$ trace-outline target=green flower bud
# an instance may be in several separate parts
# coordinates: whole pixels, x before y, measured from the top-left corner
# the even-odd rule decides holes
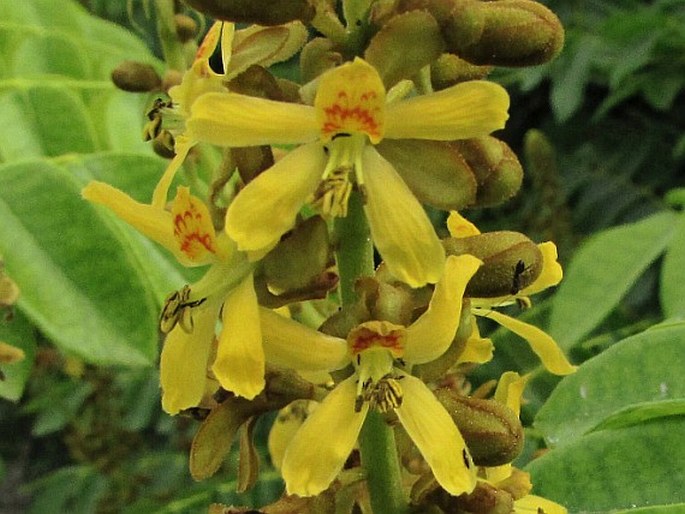
[[[269,289],[272,293],[277,295],[290,290],[297,290],[305,288],[328,267],[330,262],[328,232],[326,224],[320,216],[314,216],[299,224],[270,252],[263,259],[263,268]]]
[[[463,437],[476,465],[483,466],[496,466],[509,463],[519,455],[523,447],[524,433],[520,421],[513,411],[506,406],[494,400],[465,397],[448,388],[440,388],[435,391],[436,396],[449,412]]]
[[[334,67],[342,63],[343,59],[342,55],[334,47],[334,43],[326,38],[314,38],[303,47],[300,57],[300,69],[303,82],[307,83],[313,80],[325,71]]]
[[[466,61],[453,54],[445,53],[439,57],[431,67],[431,81],[435,90],[441,90],[461,82],[472,80],[477,80],[485,78],[492,70],[492,66],[477,66]]]
[[[385,139],[377,146],[378,152],[391,163],[414,194],[421,202],[442,210],[459,210],[474,203],[476,199],[476,177],[458,150],[445,142],[404,139],[400,141]]]
[[[372,38],[364,54],[365,60],[377,69],[386,87],[390,87],[401,80],[413,77],[423,68],[437,59],[444,50],[444,43],[437,22],[429,13],[422,11],[412,11],[396,15],[388,20]],[[412,41],[410,45],[406,45],[408,41]]]
[[[442,241],[448,255],[471,254],[481,259],[484,263],[469,282],[465,292],[466,297],[486,298],[513,295],[533,282],[539,275],[542,269],[542,254],[536,244],[524,235],[516,232],[506,231],[497,231],[464,238],[448,238]]]
[[[449,144],[459,151],[474,174],[477,184],[476,196],[474,206],[481,207],[490,207],[498,205],[512,198],[520,189],[523,178],[523,169],[516,155],[507,144],[491,136],[455,141]]]
[[[121,89],[128,92],[148,92],[161,90],[162,80],[154,68],[151,64],[142,63],[135,61],[124,61],[117,66],[111,73],[111,79],[117,88]]]
[[[477,2],[459,2],[452,14],[450,23],[443,27],[443,34],[447,42],[449,51],[457,54],[471,63],[481,65],[516,66],[528,66],[540,64],[550,61],[561,51],[564,41],[564,31],[560,21],[547,7],[531,0],[497,0],[499,1]]]
[[[253,23],[266,26],[277,25],[296,20],[308,22],[315,16],[315,9],[308,0],[185,0],[188,5],[201,12],[220,20],[247,23]]]

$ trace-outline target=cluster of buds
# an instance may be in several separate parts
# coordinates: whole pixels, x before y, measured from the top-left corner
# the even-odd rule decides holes
[[[130,91],[163,92],[150,109],[144,135],[172,160],[147,205],[104,183],[92,182],[83,191],[84,198],[103,205],[166,248],[185,266],[209,266],[205,276],[166,297],[159,325],[165,338],[160,365],[163,409],[172,414],[186,413],[202,421],[191,450],[191,474],[201,480],[217,472],[236,434],[241,434],[239,490],[248,490],[260,475],[251,431],[258,416],[280,410],[268,440],[272,459],[286,482],[286,496],[262,512],[348,512],[358,503],[364,511],[391,512],[384,502],[399,498],[422,512],[566,512],[562,507],[532,494],[527,475],[511,466],[523,447],[519,409],[526,378],[512,372],[472,392],[467,374],[476,366],[494,358],[491,340],[480,336],[477,317],[487,317],[525,339],[548,371],[562,376],[575,370],[549,335],[496,309],[508,305],[530,306],[529,296],[557,284],[562,276],[553,242],[536,244],[523,234],[503,231],[482,234],[456,211],[500,205],[517,193],[524,172],[512,149],[490,134],[504,126],[510,99],[502,87],[485,79],[495,66],[530,66],[551,60],[563,46],[563,30],[555,14],[533,0],[341,0],[254,1],[240,0],[186,0],[190,7],[215,20],[182,75],[160,77],[148,66],[127,62],[112,74],[116,85]],[[380,452],[394,453],[397,491],[383,491],[368,465]],[[180,185],[171,203],[167,196],[179,168],[191,164],[206,201]],[[162,35],[176,34],[178,46],[194,46],[187,15],[179,11]],[[300,84],[272,75],[269,67],[298,56]],[[220,166],[205,163],[199,145],[213,145],[224,148]],[[362,430],[388,433],[396,444],[376,449]],[[435,228],[423,206],[450,213],[445,228]],[[217,506],[212,511],[230,513],[246,510]],[[374,267],[374,246],[382,262]]]

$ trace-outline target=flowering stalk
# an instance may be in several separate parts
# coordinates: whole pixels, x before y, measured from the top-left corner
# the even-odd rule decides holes
[[[400,466],[393,431],[379,412],[370,411],[361,430],[359,441],[362,465],[366,472],[366,478],[373,512],[379,514],[401,514],[407,511],[408,507],[406,498],[403,493]],[[374,270],[373,247],[367,222],[364,214],[361,196],[356,192],[350,197],[347,216],[343,218],[337,218],[335,226],[337,239],[336,256],[340,278],[340,292],[342,306],[352,305],[356,300],[358,295],[354,288],[356,279],[365,276],[371,276]]]

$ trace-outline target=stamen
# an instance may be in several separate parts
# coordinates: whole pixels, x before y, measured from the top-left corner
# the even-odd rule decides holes
[[[189,301],[191,291],[189,286],[185,285],[180,291],[176,291],[167,296],[160,317],[160,330],[165,334],[170,332],[178,323],[186,333],[192,333],[194,326],[191,309],[200,305],[205,302],[206,298],[202,298],[198,300]]]
[[[359,412],[364,401],[368,402],[370,408],[375,409],[382,413],[386,413],[401,406],[403,397],[402,389],[399,381],[401,377],[394,378],[391,374],[387,374],[374,384],[371,379],[367,380],[363,385],[363,392],[355,399],[355,412]]]

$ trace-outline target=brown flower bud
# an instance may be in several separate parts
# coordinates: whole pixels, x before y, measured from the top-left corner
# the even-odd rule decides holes
[[[520,189],[523,178],[523,169],[516,155],[507,144],[491,136],[451,142],[452,147],[459,151],[475,176],[477,184],[476,196],[474,206],[481,207],[491,207],[501,204],[514,196]]]
[[[464,439],[475,464],[481,466],[496,466],[508,463],[519,455],[523,447],[524,435],[522,425],[514,412],[505,405],[494,400],[473,398],[461,396],[449,388],[440,388],[435,391],[436,397],[445,407],[453,419]]]
[[[449,51],[457,54],[471,63],[481,65],[516,66],[528,66],[540,64],[550,61],[561,51],[564,41],[564,31],[560,21],[548,8],[532,0],[503,0],[484,2],[466,1],[457,3],[448,23],[443,26],[443,34],[447,42]]]
[[[315,9],[308,0],[183,0],[189,5],[197,10],[220,20],[247,23],[252,23],[269,26],[281,24],[296,20],[308,22],[315,16]]]
[[[445,53],[436,60],[431,67],[431,82],[435,90],[441,90],[461,82],[472,80],[477,80],[485,78],[492,70],[492,66],[479,66],[470,63],[453,54]]]
[[[464,296],[471,297],[484,298],[514,295],[520,290],[529,285],[538,277],[542,269],[542,255],[537,245],[523,234],[509,231],[496,231],[463,238],[448,238],[443,241],[447,254],[454,255],[471,254],[481,259],[484,263],[469,282]]]
[[[111,73],[111,79],[117,88],[121,89],[128,92],[145,92],[158,91],[161,89],[162,79],[151,64],[142,63],[135,61],[122,61]]]
[[[196,21],[192,18],[186,15],[181,14],[177,14],[174,16],[174,20],[176,27],[176,32],[180,41],[184,43],[194,39],[198,33],[198,26]]]

